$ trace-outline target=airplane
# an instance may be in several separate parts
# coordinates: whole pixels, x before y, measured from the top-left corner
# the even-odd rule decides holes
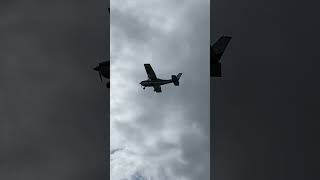
[[[210,45],[210,76],[213,77],[221,77],[221,64],[220,60],[226,48],[232,37],[228,36],[223,36],[219,38],[219,40],[215,43]]]
[[[102,79],[102,76],[108,79],[110,79],[110,61],[106,61],[99,63],[99,65],[92,69],[94,69],[94,70],[99,72],[99,75],[102,83],[103,80]],[[110,82],[109,82],[106,84],[107,88],[110,88]]]
[[[176,86],[179,86],[179,80],[182,74],[182,73],[177,74],[179,75],[172,75],[172,78],[167,80],[165,80],[157,78],[157,77],[150,64],[144,64],[145,69],[148,76],[148,80],[141,81],[140,83],[144,90],[147,87],[153,87],[155,92],[158,93],[162,92],[161,89],[161,85],[168,84],[168,83],[172,83]]]

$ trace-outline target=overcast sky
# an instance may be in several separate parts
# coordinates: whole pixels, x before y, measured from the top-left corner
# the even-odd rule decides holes
[[[135,180],[141,178],[160,180],[171,179],[191,180],[198,179],[209,179],[209,114],[209,94],[209,46],[210,40],[209,21],[209,0],[201,0],[197,1],[191,0],[178,1],[166,0],[140,0],[136,1],[120,0],[111,2],[111,51],[111,117],[110,121],[111,129],[111,166],[110,171],[112,180],[130,179]],[[156,94],[152,88],[142,89],[138,82],[148,79],[144,68],[143,63],[150,63],[159,78],[168,79],[180,72],[183,72],[179,87],[169,84],[162,87],[162,93]]]

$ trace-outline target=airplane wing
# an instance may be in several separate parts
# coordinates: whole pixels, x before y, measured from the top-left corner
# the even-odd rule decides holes
[[[161,86],[152,86],[154,87],[154,91],[158,93],[163,92],[161,90]]]
[[[220,60],[227,46],[231,39],[231,37],[227,36],[222,36],[217,42],[212,45],[211,44],[210,51],[210,76],[215,77],[221,77],[221,65]]]
[[[210,52],[211,58],[214,63],[215,63],[219,62],[227,46],[231,39],[231,37],[227,36],[224,36],[220,37],[218,41],[212,45],[211,44]]]
[[[152,80],[157,80],[156,74],[155,73],[152,68],[150,64],[144,64],[145,68],[147,74],[149,79]]]

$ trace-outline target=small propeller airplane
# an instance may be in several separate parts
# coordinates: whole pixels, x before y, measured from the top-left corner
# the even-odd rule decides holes
[[[182,73],[177,74],[179,75],[172,75],[172,78],[167,80],[165,80],[157,78],[157,77],[150,64],[144,64],[145,69],[148,76],[148,80],[141,81],[140,83],[144,90],[147,87],[153,87],[155,92],[158,93],[162,92],[161,89],[161,85],[168,84],[168,83],[172,83],[176,86],[179,86],[179,80],[182,74]]]
[[[92,69],[94,69],[94,70],[99,72],[99,75],[102,83],[103,80],[102,79],[102,76],[108,79],[110,79],[110,61],[106,61],[99,63],[99,65]],[[107,88],[110,88],[110,82],[109,82],[106,84]]]
[[[220,60],[224,52],[232,37],[228,36],[221,36],[218,41],[210,46],[210,76],[213,77],[221,77],[221,64]]]

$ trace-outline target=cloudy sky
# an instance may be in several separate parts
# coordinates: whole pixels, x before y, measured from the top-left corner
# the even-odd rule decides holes
[[[133,179],[152,179],[156,180],[175,179],[187,180],[202,179],[209,179],[209,145],[209,124],[210,82],[209,75],[210,11],[209,0],[201,0],[197,1],[191,0],[178,1],[166,0],[140,0],[136,1],[121,0],[110,2],[111,12],[110,22],[111,86],[110,94],[111,98],[110,104],[111,148],[110,172],[112,180]],[[182,72],[183,74],[180,80],[180,86],[176,87],[172,84],[162,86],[162,93],[156,94],[151,87],[143,90],[139,82],[148,78],[144,68],[143,63],[150,63],[159,78],[165,79]]]

